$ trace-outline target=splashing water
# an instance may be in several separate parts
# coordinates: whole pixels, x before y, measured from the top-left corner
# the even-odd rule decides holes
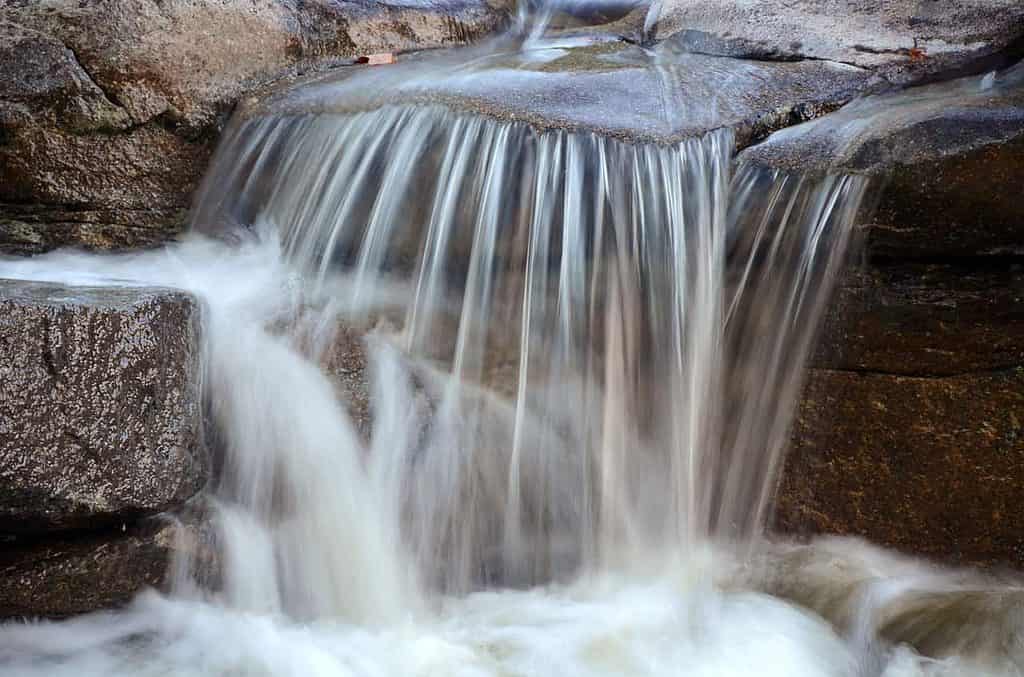
[[[240,118],[229,130],[199,196],[194,222],[200,232],[159,252],[106,256],[65,253],[2,263],[3,276],[90,285],[139,284],[184,287],[204,301],[208,400],[223,458],[218,479],[207,493],[222,568],[220,585],[202,590],[183,574],[169,597],[145,593],[127,609],[65,621],[0,627],[0,670],[6,675],[237,675],[895,675],[1014,674],[1022,662],[1020,588],[939,572],[846,541],[782,548],[761,538],[808,352],[868,182],[853,176],[805,177],[746,167],[731,171],[732,139],[724,130],[671,145],[631,144],[587,133],[550,131],[430,107],[390,106],[332,116],[285,113]],[[353,425],[329,368],[330,356],[351,329],[366,330],[373,432],[367,438]]]

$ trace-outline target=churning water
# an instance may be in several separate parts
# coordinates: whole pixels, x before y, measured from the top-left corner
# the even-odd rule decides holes
[[[628,143],[588,133],[551,130],[428,106],[393,105],[331,114],[272,112],[239,118],[229,130],[198,199],[195,234],[158,252],[104,256],[65,252],[3,264],[3,276],[94,285],[161,285],[189,289],[205,302],[206,391],[221,463],[202,501],[216,532],[217,576],[193,580],[198,565],[184,554],[170,595],[144,594],[127,609],[54,623],[10,624],[0,628],[0,672],[5,675],[844,675],[925,675],[1020,674],[1022,592],[966,574],[940,572],[845,540],[784,547],[761,538],[807,356],[868,184],[857,176],[806,177],[732,165],[732,137],[724,130],[674,144]],[[366,388],[345,388],[339,353],[366,360]],[[365,398],[373,421],[360,429],[349,414]]]

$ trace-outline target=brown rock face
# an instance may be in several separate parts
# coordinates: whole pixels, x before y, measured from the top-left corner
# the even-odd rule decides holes
[[[785,532],[855,534],[910,553],[930,555],[952,563],[1024,566],[1024,529],[1014,514],[1024,497],[1024,373],[1024,203],[1016,197],[1024,170],[1024,65],[990,75],[922,87],[857,102],[829,117],[783,132],[744,152],[744,160],[776,166],[859,172],[880,175],[877,210],[864,223],[869,264],[846,271],[828,317],[799,416],[779,498],[776,527]]]
[[[1009,369],[1024,364],[1024,264],[995,262],[944,264],[898,263],[850,268],[836,291],[813,364],[822,368],[912,376],[949,376]]]
[[[42,283],[0,280],[0,533],[29,533],[60,529],[96,527],[174,508],[195,494],[207,481],[208,465],[201,432],[199,309],[190,295],[170,290],[119,288],[74,288]]]
[[[120,529],[67,536],[52,536],[43,541],[8,541],[0,549],[0,618],[36,617],[59,618],[123,605],[146,588],[166,589],[174,582],[174,555],[185,551],[203,554],[208,535],[201,525],[164,518],[152,518]],[[201,563],[212,572],[216,564],[200,557],[195,561]]]
[[[1024,368],[1019,367],[1003,371],[933,378],[812,370],[797,424],[778,503],[777,527],[788,533],[808,534],[825,533],[855,534],[910,553],[927,555],[960,564],[1024,563],[1024,533],[1017,515],[1024,495]]]
[[[192,191],[204,168],[221,125],[237,99],[248,90],[289,73],[347,63],[352,55],[433,47],[467,42],[504,24],[508,12],[482,2],[462,1],[400,4],[326,1],[249,0],[107,0],[91,3],[59,0],[45,3],[0,3],[0,250],[30,253],[69,243],[100,247],[138,246],[166,240],[181,230]]]

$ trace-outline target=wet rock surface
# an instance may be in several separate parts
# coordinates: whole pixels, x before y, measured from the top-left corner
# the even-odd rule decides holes
[[[784,533],[804,535],[826,533],[861,536],[904,552],[928,556],[955,564],[1024,564],[1024,534],[1017,516],[1024,493],[1024,366],[1009,369],[944,377],[918,377],[812,369],[796,424],[777,505],[776,528]],[[904,359],[912,363],[916,355],[907,353]]]
[[[66,287],[47,283],[0,280],[0,533],[28,533],[71,528],[91,528],[159,512],[181,505],[204,485],[208,476],[208,463],[202,439],[199,309],[191,295],[162,289]]]
[[[830,306],[814,365],[823,368],[914,376],[944,376],[1009,369],[1024,364],[1024,265],[1010,262],[990,262],[985,265],[901,263],[850,267],[840,284]]]
[[[1023,252],[1024,204],[1018,199],[1020,176],[1024,175],[1024,64],[1003,71],[859,100],[832,115],[781,131],[742,153],[739,160],[786,170],[863,172],[878,177],[878,206],[866,226],[869,252],[875,258],[912,259],[985,255],[1017,255]]]
[[[268,0],[133,2],[118,0],[91,4],[62,0],[44,3],[13,2],[0,5],[0,249],[30,253],[72,242],[97,247],[136,246],[162,241],[182,230],[191,192],[201,174],[219,130],[238,97],[255,86],[289,73],[351,62],[352,55],[460,44],[493,31],[507,20],[506,8],[470,1],[398,3]]]
[[[121,606],[131,601],[136,594],[149,588],[166,590],[174,582],[176,554],[200,552],[197,561],[210,568],[210,573],[215,565],[207,547],[208,528],[197,522],[158,516],[109,531],[49,536],[44,540],[21,539],[7,540],[0,549],[0,618],[38,617],[57,618]]]
[[[649,37],[672,41],[682,48],[702,53],[770,60],[830,60],[869,69],[879,77],[901,85],[936,77],[945,77],[972,68],[976,69],[999,61],[985,61],[1005,50],[1016,51],[1024,34],[1024,6],[1014,0],[802,0],[779,2],[773,0],[665,0]],[[632,17],[634,25],[655,19],[644,11]]]
[[[549,40],[521,53],[518,43],[492,43],[473,53],[425,55],[388,69],[353,69],[312,78],[301,88],[277,92],[245,109],[248,116],[294,113],[347,113],[370,109],[387,103],[436,104],[512,122],[526,122],[538,129],[571,129],[631,140],[671,142],[725,127],[734,128],[740,147],[775,130],[838,108],[864,88],[867,76],[857,68],[824,62],[768,63],[681,53],[669,47],[649,51],[625,42],[566,38]]]

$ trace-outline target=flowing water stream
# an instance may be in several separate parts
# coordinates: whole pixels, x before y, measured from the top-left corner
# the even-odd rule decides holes
[[[144,593],[127,609],[55,622],[0,626],[0,672],[4,675],[941,675],[1020,674],[1023,654],[1020,588],[903,559],[852,541],[826,540],[803,546],[770,543],[763,534],[808,356],[836,274],[850,252],[854,219],[870,188],[862,176],[799,176],[733,164],[733,138],[725,129],[670,143],[631,142],[410,102],[303,112],[301,89],[284,107],[238,116],[227,132],[197,200],[192,235],[159,251],[114,255],[62,252],[2,264],[2,276],[83,285],[160,285],[192,290],[204,303],[206,395],[222,462],[201,503],[215,525],[216,585],[200,585],[186,549],[170,594]],[[343,389],[335,356],[340,345],[366,356],[366,391]],[[359,428],[350,411],[361,397],[369,402],[372,421]]]

